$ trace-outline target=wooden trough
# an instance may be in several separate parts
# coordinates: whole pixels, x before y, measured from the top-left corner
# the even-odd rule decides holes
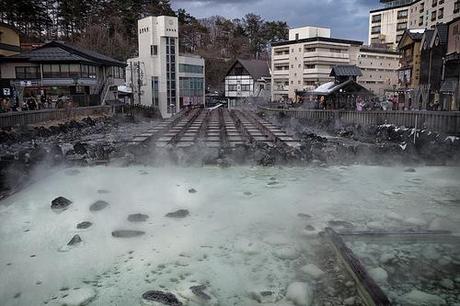
[[[449,231],[433,231],[411,232],[344,232],[338,233],[331,228],[326,228],[325,231],[320,233],[320,236],[328,241],[332,246],[336,253],[338,260],[346,269],[355,281],[357,285],[358,292],[365,304],[371,306],[382,306],[391,305],[390,300],[380,287],[368,273],[364,266],[350,248],[347,247],[343,239],[345,237],[355,237],[364,238],[372,240],[383,240],[388,239],[402,241],[438,241],[455,242],[460,244],[460,237],[453,236]]]

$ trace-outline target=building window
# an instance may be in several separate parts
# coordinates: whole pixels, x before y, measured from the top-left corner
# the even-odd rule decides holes
[[[424,12],[424,4],[423,1],[420,5],[420,9],[419,12],[422,13]]]
[[[176,47],[176,43],[175,38],[171,37],[166,37],[166,69],[167,91],[167,112],[170,113],[172,112],[172,106],[176,106]]]
[[[433,7],[437,6],[438,2],[437,4],[438,1],[436,0],[432,0],[432,7]]]
[[[402,22],[397,24],[397,30],[399,31],[408,29],[407,28],[407,24],[406,22]]]
[[[438,19],[442,19],[444,16],[444,8],[440,8],[438,11]]]
[[[423,16],[421,16],[419,17],[419,21],[418,25],[421,26],[424,24],[424,20]]]
[[[157,107],[159,106],[159,78],[154,76],[153,78],[152,76],[152,106]]]
[[[454,4],[454,11],[452,12],[456,13],[460,12],[460,0],[456,0]]]
[[[373,26],[371,30],[371,34],[380,34],[381,32],[381,26]]]
[[[179,64],[179,72],[184,73],[190,73],[203,74],[204,67],[200,65],[183,64]]]
[[[408,16],[408,10],[400,10],[399,12],[398,10],[397,17],[399,19],[407,18]]]
[[[250,87],[252,86],[246,84],[245,85],[241,85],[241,91],[250,91]]]
[[[444,4],[444,0],[439,0],[438,4],[439,2],[439,5]]]
[[[380,23],[381,21],[381,14],[377,14],[379,15],[373,15],[372,18],[372,23]]]
[[[295,39],[298,40],[299,40],[299,35],[297,32],[295,35]]]
[[[237,91],[237,85],[228,85],[228,91]]]
[[[316,67],[316,65],[314,64],[305,64],[305,69],[315,69]]]
[[[39,79],[40,77],[39,67],[29,66],[17,66],[16,68],[15,66],[16,78],[17,79]]]
[[[337,49],[331,48],[330,51],[332,53],[340,53],[343,51],[341,49]]]
[[[305,48],[305,52],[315,52],[316,50],[316,48]]]
[[[432,11],[431,16],[431,21],[435,21],[436,19],[436,11]]]
[[[151,45],[151,55],[154,56],[158,55],[158,46],[156,45]]]

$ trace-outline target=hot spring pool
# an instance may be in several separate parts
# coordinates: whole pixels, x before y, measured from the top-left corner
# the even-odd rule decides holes
[[[414,229],[449,230],[460,234],[460,168],[432,167],[417,168],[415,172],[406,172],[401,168],[361,166],[323,168],[278,168],[236,167],[224,169],[210,167],[200,168],[97,167],[64,169],[47,176],[36,175],[36,183],[0,203],[0,305],[77,305],[88,300],[90,305],[142,305],[141,295],[148,290],[161,290],[174,293],[185,301],[192,286],[204,286],[210,305],[293,305],[316,300],[317,286],[327,286],[327,279],[334,279],[334,274],[321,275],[304,268],[313,265],[324,270],[320,264],[325,258],[318,258],[318,250],[322,246],[316,234],[325,227],[347,225],[355,230]],[[73,202],[65,211],[57,211],[50,209],[51,201],[61,195]],[[286,290],[291,283],[304,284],[309,288],[307,296],[298,297],[294,286]],[[118,230],[140,231],[146,234],[129,238],[118,237]],[[90,206],[99,199],[110,204],[98,210],[90,210]],[[72,247],[66,245],[77,233],[83,241]],[[92,224],[87,228],[77,229],[77,224],[86,221]],[[186,305],[206,305],[195,298]],[[165,216],[181,209],[190,213]]]

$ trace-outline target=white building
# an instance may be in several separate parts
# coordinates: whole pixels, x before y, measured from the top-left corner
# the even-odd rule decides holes
[[[331,81],[330,73],[332,68],[337,65],[356,65],[359,52],[362,42],[335,38],[331,38],[331,33],[329,28],[302,27],[289,30],[290,41],[279,42],[272,44],[272,100],[277,101],[281,99],[290,99],[295,100],[297,91],[307,91],[312,90],[321,84]]]
[[[255,98],[260,98],[268,101],[270,98],[271,88],[270,73],[268,61],[260,60],[247,60],[237,59],[233,65],[230,68],[225,77],[225,97],[229,100],[230,104],[234,104],[238,102],[242,102],[250,97]]]
[[[128,60],[128,64],[126,76],[127,84],[132,85],[135,103],[158,108],[163,118],[168,118],[186,106],[204,104],[205,84],[205,66],[204,59],[198,56],[190,55],[179,55],[178,24],[178,17],[161,16],[157,17],[147,17],[138,21],[138,50],[139,56]]]
[[[391,48],[396,49],[400,39],[406,29],[427,28],[433,28],[438,23],[447,23],[460,16],[460,0],[380,0],[383,7],[370,11],[369,22],[369,44],[383,44]]]
[[[310,91],[323,84],[334,80],[330,75],[332,67],[343,65],[357,65],[362,71],[363,75],[356,82],[378,95],[382,95],[387,90],[392,89],[397,83],[397,73],[400,57],[398,53],[387,50],[363,46],[363,42],[351,40],[331,38],[331,30],[326,28],[304,27],[289,30],[290,41],[279,42],[272,44],[272,101],[278,101],[282,99],[290,99],[295,100],[298,92]]]

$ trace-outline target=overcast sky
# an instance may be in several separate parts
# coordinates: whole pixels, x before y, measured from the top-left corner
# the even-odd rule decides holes
[[[369,10],[377,8],[379,4],[379,0],[171,0],[172,4],[175,9],[184,8],[194,16],[200,18],[219,15],[229,18],[240,18],[246,14],[252,12],[262,16],[266,20],[277,20],[286,21],[290,27],[297,27],[311,25],[330,27],[332,30],[332,36],[338,38],[344,38],[360,40],[367,43],[368,31],[368,22]]]

